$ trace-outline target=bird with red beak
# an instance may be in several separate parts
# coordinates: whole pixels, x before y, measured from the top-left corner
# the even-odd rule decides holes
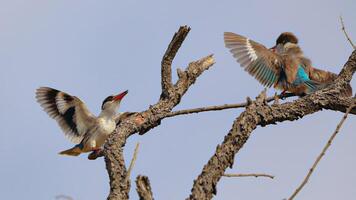
[[[58,154],[73,156],[77,156],[82,153],[94,151],[95,152],[101,149],[101,147],[105,142],[108,137],[116,128],[116,123],[120,117],[117,113],[121,101],[128,92],[127,90],[119,94],[109,96],[102,102],[101,113],[97,117],[92,114],[81,100],[64,92],[48,87],[39,87],[36,92],[36,98],[38,102],[47,114],[56,121],[70,141],[78,144],[73,147]]]

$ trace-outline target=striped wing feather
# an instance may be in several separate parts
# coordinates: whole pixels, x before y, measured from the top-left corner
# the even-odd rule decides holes
[[[247,38],[243,36],[233,33],[229,32],[225,32],[224,35],[225,46],[230,49],[230,51],[236,59],[239,64],[251,75],[257,79],[260,83],[267,87],[273,86],[278,80],[280,72],[282,65],[282,60],[279,55],[274,53],[262,45]]]
[[[52,118],[55,119],[63,131],[70,141],[77,143],[81,142],[84,136],[92,126],[94,126],[96,119],[94,115],[90,113],[90,112],[85,105],[80,99],[76,97],[52,88],[46,87],[41,87],[36,90],[36,97],[37,101],[48,115]]]

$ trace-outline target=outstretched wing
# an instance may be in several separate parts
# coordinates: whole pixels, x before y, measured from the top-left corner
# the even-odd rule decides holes
[[[225,46],[230,49],[230,51],[240,64],[249,74],[256,78],[259,82],[265,86],[270,87],[275,84],[278,80],[283,63],[282,58],[262,45],[247,38],[243,36],[233,33],[229,32],[225,32],[224,35]]]
[[[36,90],[36,97],[37,101],[50,117],[56,120],[63,131],[70,141],[75,143],[79,143],[90,128],[95,125],[96,117],[92,114],[90,112],[85,105],[80,99],[76,97],[55,89],[47,87],[41,87]]]

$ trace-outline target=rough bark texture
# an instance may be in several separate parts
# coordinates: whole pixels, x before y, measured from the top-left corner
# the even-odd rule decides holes
[[[105,156],[106,167],[110,178],[110,193],[108,197],[109,200],[124,200],[129,198],[130,180],[126,179],[127,175],[127,171],[125,165],[123,153],[123,149],[129,136],[130,136],[136,133],[142,134],[159,125],[165,114],[170,112],[180,101],[183,95],[202,73],[214,64],[214,60],[212,55],[203,58],[197,61],[190,63],[185,70],[178,70],[178,80],[175,84],[171,84],[171,63],[178,50],[190,29],[189,27],[183,25],[174,36],[163,58],[162,65],[162,93],[158,102],[154,105],[150,106],[147,110],[130,116],[125,119],[119,124],[114,133],[110,135],[104,147],[103,155]]]
[[[139,196],[140,200],[153,200],[153,196],[152,191],[150,184],[150,182],[147,176],[138,176],[136,180],[136,184],[137,188],[136,189]]]
[[[299,119],[305,116],[319,111],[323,109],[327,109],[345,112],[350,105],[355,102],[355,98],[349,97],[341,97],[340,92],[344,90],[346,86],[350,81],[356,69],[356,51],[354,51],[341,71],[339,76],[333,84],[324,89],[291,102],[280,104],[268,105],[266,101],[266,96],[264,91],[247,107],[245,111],[238,116],[234,122],[231,129],[224,139],[221,145],[218,145],[215,153],[204,167],[201,173],[194,182],[191,194],[187,199],[192,200],[200,199],[201,200],[211,199],[216,192],[216,186],[221,177],[224,173],[227,167],[233,167],[235,154],[240,150],[249,138],[253,130],[258,126],[264,126],[284,121],[291,121]],[[351,113],[355,114],[355,108]]]
[[[350,81],[356,69],[356,51],[354,51],[335,82],[328,87],[324,89],[291,102],[281,104],[275,103],[269,106],[267,101],[272,101],[271,97],[267,99],[264,91],[257,97],[255,101],[248,100],[246,104],[237,104],[233,106],[238,107],[244,106],[247,109],[237,117],[221,145],[218,145],[215,153],[204,167],[201,173],[194,182],[191,194],[187,199],[211,199],[216,192],[216,186],[227,167],[232,167],[235,155],[245,144],[253,130],[258,126],[264,126],[284,121],[293,121],[326,108],[327,109],[344,112],[350,105],[354,103],[355,98],[341,97],[340,93],[344,90],[346,86]],[[159,101],[144,111],[128,115],[120,121],[114,133],[110,135],[104,147],[104,151],[89,155],[90,160],[104,155],[106,166],[110,180],[110,193],[107,199],[112,200],[124,200],[129,199],[130,183],[124,160],[123,149],[128,138],[135,133],[144,134],[151,129],[159,125],[164,118],[182,114],[194,113],[211,110],[220,110],[232,107],[232,105],[225,105],[226,108],[222,107],[212,107],[195,109],[172,113],[172,109],[180,102],[182,97],[189,88],[204,71],[209,69],[214,63],[212,55],[200,59],[200,60],[190,63],[185,70],[177,69],[178,77],[177,83],[173,84],[172,81],[171,65],[174,58],[190,29],[188,26],[182,26],[175,34],[163,57],[161,65],[161,83],[162,91]],[[149,182],[147,177],[139,176],[136,181],[137,185],[137,190],[141,199],[153,199]],[[349,113],[356,114],[356,107]]]

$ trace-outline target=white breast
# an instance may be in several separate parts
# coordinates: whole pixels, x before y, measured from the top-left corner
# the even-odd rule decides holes
[[[111,133],[115,130],[116,126],[116,124],[114,120],[108,120],[104,118],[99,118],[97,122],[97,126],[96,131],[92,133],[88,142],[85,146],[88,148],[88,151],[99,148],[105,143],[105,141]]]
[[[108,135],[113,132],[116,127],[115,121],[111,119],[109,120],[102,118],[100,118],[99,121],[99,129],[101,133],[102,131],[102,134]]]

